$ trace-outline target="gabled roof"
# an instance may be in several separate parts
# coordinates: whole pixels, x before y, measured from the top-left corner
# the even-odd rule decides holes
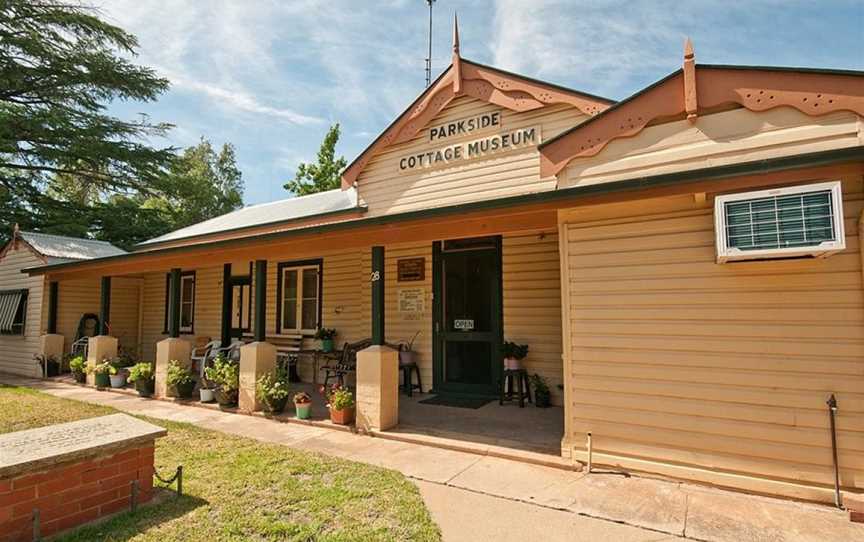
[[[818,116],[842,110],[852,111],[864,117],[864,72],[845,70],[824,70],[820,69],[697,64],[689,39],[685,45],[685,55],[683,67],[582,123],[541,144],[541,178],[556,175],[573,159],[594,156],[614,139],[635,136],[648,125],[686,118],[694,122],[699,115],[739,106],[757,112],[787,105],[811,116]]]
[[[554,104],[570,104],[587,115],[595,115],[609,107],[614,101],[605,98],[540,81],[461,58],[459,51],[458,28],[454,26],[454,47],[452,61],[449,67],[392,123],[345,169],[342,175],[342,188],[346,189],[352,186],[361,172],[373,155],[390,146],[410,140],[456,97],[468,96],[518,112],[530,111]]]
[[[163,235],[140,243],[138,247],[145,248],[167,242],[249,228],[323,216],[338,213],[363,209],[359,207],[357,192],[354,188],[347,190],[337,189],[305,196],[294,197],[272,202],[249,206]]]
[[[36,255],[50,264],[92,259],[126,254],[124,250],[104,241],[77,238],[43,233],[20,231],[16,225],[12,239],[0,254],[1,257],[8,248],[17,242],[22,242]]]

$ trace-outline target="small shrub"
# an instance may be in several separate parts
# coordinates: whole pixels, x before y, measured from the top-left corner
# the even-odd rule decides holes
[[[104,361],[88,369],[90,373],[97,375],[102,374],[115,375],[117,372],[117,368],[108,360],[104,360]]]
[[[192,373],[189,368],[185,366],[176,360],[171,360],[169,363],[167,373],[167,384],[174,387],[188,385],[194,382],[194,379]]]
[[[208,382],[225,392],[231,392],[239,389],[239,364],[228,359],[220,354],[214,361],[214,366],[205,368],[205,377]]]
[[[502,344],[502,353],[504,358],[510,358],[520,360],[524,359],[528,355],[529,345],[521,345],[514,342],[507,341]]]
[[[328,407],[333,410],[342,410],[353,407],[355,403],[353,395],[349,389],[334,384],[329,391],[325,391],[322,386],[322,392],[324,392],[328,402]]]
[[[131,367],[128,380],[132,382],[153,380],[154,376],[154,371],[152,363],[148,362],[140,362]]]
[[[317,330],[314,337],[317,340],[331,340],[335,337],[337,333],[336,329],[330,329],[321,327]]]
[[[86,373],[86,360],[81,356],[77,356],[69,359],[69,367],[71,372],[75,375],[80,375]]]
[[[311,403],[312,399],[310,395],[306,392],[299,392],[294,395],[293,400],[294,404],[306,404]]]
[[[286,400],[289,394],[288,380],[283,371],[278,370],[263,375],[256,384],[256,396],[259,401],[265,402]]]

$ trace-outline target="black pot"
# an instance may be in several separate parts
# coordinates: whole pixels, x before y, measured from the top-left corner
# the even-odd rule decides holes
[[[150,397],[154,394],[155,388],[155,379],[147,379],[145,380],[135,380],[134,386],[139,395],[143,397]]]
[[[262,403],[266,412],[274,414],[278,414],[283,412],[287,404],[289,398],[287,396],[281,399],[265,399]]]
[[[223,408],[228,408],[236,406],[238,402],[239,390],[228,390],[226,391],[221,388],[216,388],[214,391],[214,395],[219,406]]]
[[[60,365],[58,361],[52,360],[47,360],[47,369],[46,373],[47,377],[54,377],[59,376],[60,372]]]
[[[551,397],[549,393],[537,393],[535,390],[535,405],[539,408],[547,408],[551,406]]]
[[[186,399],[191,398],[194,390],[195,385],[195,381],[191,381],[189,382],[175,385],[171,387],[172,394],[177,397]]]
[[[110,388],[110,377],[108,373],[96,373],[94,376],[94,381],[96,388]]]
[[[87,375],[83,372],[77,373],[79,372],[73,373],[73,375],[75,382],[80,383],[85,383]],[[110,385],[110,380],[109,383]]]

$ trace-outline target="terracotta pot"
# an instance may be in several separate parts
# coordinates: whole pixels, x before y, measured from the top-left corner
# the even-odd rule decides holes
[[[331,422],[335,424],[342,425],[349,425],[354,422],[355,412],[355,407],[350,407],[340,410],[330,409]]]

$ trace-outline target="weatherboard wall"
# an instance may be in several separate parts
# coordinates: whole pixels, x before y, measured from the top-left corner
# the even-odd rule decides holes
[[[369,207],[368,216],[376,216],[492,199],[508,196],[556,189],[554,180],[541,181],[539,174],[539,156],[536,144],[490,154],[485,157],[454,161],[448,166],[406,171],[400,171],[399,166],[401,158],[463,142],[478,140],[495,134],[536,127],[539,131],[539,141],[544,141],[588,118],[577,109],[568,105],[554,105],[527,112],[514,112],[467,96],[454,100],[410,141],[391,146],[373,156],[357,179],[361,200]],[[430,129],[445,123],[501,111],[501,127],[430,141]]]
[[[34,354],[39,352],[40,342],[39,338],[42,332],[42,316],[44,284],[44,277],[39,276],[31,277],[20,272],[22,269],[43,265],[43,261],[21,243],[10,249],[0,260],[0,290],[21,289],[28,289],[27,311],[24,331],[23,335],[10,335],[0,334],[0,371],[28,376],[41,376],[41,370],[34,360]]]
[[[691,194],[559,211],[562,242],[567,394],[564,453],[586,461],[586,433],[593,433],[594,462],[801,498],[831,500],[832,470],[831,439],[826,401],[833,392],[838,399],[838,444],[842,486],[860,491],[864,486],[864,297],[858,221],[864,207],[861,175],[843,178],[846,250],[829,258],[715,264],[714,221],[711,197],[703,201]]]

